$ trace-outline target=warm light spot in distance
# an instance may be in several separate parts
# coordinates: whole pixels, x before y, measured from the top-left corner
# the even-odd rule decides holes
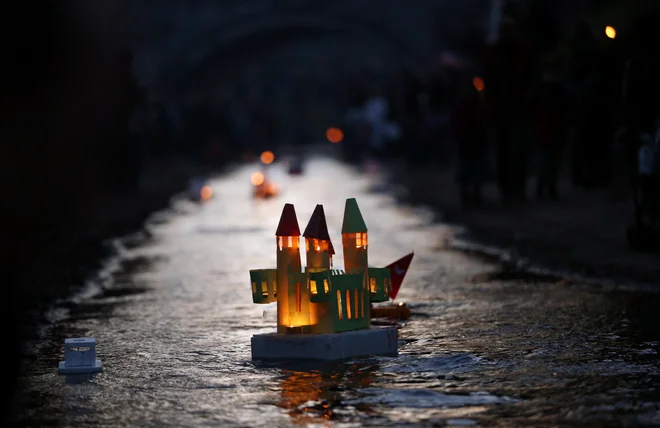
[[[254,172],[251,176],[251,183],[255,186],[259,186],[263,184],[265,180],[264,174],[262,172],[256,171],[258,172]]]
[[[473,80],[473,85],[476,90],[480,92],[484,90],[485,86],[485,84],[482,78],[478,77],[474,77]]]
[[[213,194],[213,192],[212,188],[208,185],[204,185],[201,189],[200,192],[200,196],[202,200],[207,200],[211,198]]]
[[[326,137],[330,143],[338,143],[342,141],[343,139],[343,133],[340,128],[332,127],[326,131]]]
[[[614,27],[610,26],[606,26],[605,29],[605,33],[608,38],[613,39],[616,37],[616,30]]]
[[[274,161],[275,157],[273,152],[271,151],[264,151],[260,156],[260,160],[263,164],[267,165],[272,163]]]

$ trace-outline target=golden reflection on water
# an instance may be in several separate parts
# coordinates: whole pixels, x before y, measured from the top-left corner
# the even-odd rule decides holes
[[[320,423],[324,421],[332,421],[335,417],[332,409],[339,406],[343,397],[343,392],[347,390],[354,390],[371,386],[375,377],[373,368],[364,369],[359,365],[354,364],[337,367],[330,371],[313,370],[305,371],[282,370],[283,378],[281,382],[281,399],[278,403],[278,407],[286,409],[294,424]],[[368,404],[360,405],[358,410],[367,412],[371,410]]]

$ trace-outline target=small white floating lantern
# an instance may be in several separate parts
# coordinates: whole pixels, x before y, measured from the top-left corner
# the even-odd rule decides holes
[[[99,372],[102,371],[101,360],[96,359],[96,338],[70,338],[65,340],[64,350],[65,360],[59,363],[59,374],[75,374]]]

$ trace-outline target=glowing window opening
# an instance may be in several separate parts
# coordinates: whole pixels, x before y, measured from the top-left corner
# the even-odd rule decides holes
[[[367,249],[368,243],[368,236],[366,232],[360,232],[362,233],[357,233],[355,234],[356,240],[356,248],[361,249]]]
[[[364,294],[365,294],[364,291],[362,291],[361,296],[361,311],[363,318],[365,315],[365,311]]]
[[[310,280],[310,289],[312,294],[316,295],[318,294],[317,285],[316,281],[314,280]]]
[[[295,249],[299,248],[300,242],[300,238],[296,236],[278,236],[277,239],[277,245],[279,250],[283,250],[285,248]],[[286,240],[283,238],[287,238]]]
[[[296,304],[297,312],[301,312],[302,311],[301,306],[301,289],[300,282],[297,282],[296,285]]]
[[[347,314],[347,318],[350,319],[352,318],[351,303],[351,301],[350,290],[346,290],[346,296]]]
[[[338,315],[338,319],[342,320],[343,319],[342,302],[341,298],[341,294],[340,290],[337,290],[336,294],[337,296],[337,305]]]

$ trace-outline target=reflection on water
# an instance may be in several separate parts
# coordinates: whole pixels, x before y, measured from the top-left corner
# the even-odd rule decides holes
[[[98,375],[98,373],[87,373],[85,374],[69,374],[61,376],[64,380],[67,385],[77,385],[87,383],[93,381],[94,377]]]
[[[434,408],[443,408],[481,406],[519,401],[508,397],[500,397],[494,396],[485,392],[478,392],[462,395],[452,395],[428,389],[399,389],[371,388],[364,391],[369,394],[369,398],[363,398],[361,402],[384,404],[393,407]]]
[[[346,399],[346,391],[354,391],[371,386],[374,380],[376,365],[361,363],[353,363],[351,364],[339,364],[325,370],[312,370],[306,371],[282,370],[281,383],[281,399],[277,406],[286,409],[294,424],[304,424],[326,420],[332,420],[336,419],[334,412],[338,411],[344,419],[350,415],[352,409],[348,409],[342,404]],[[368,413],[371,409],[369,405],[360,403],[354,407],[356,411]]]

